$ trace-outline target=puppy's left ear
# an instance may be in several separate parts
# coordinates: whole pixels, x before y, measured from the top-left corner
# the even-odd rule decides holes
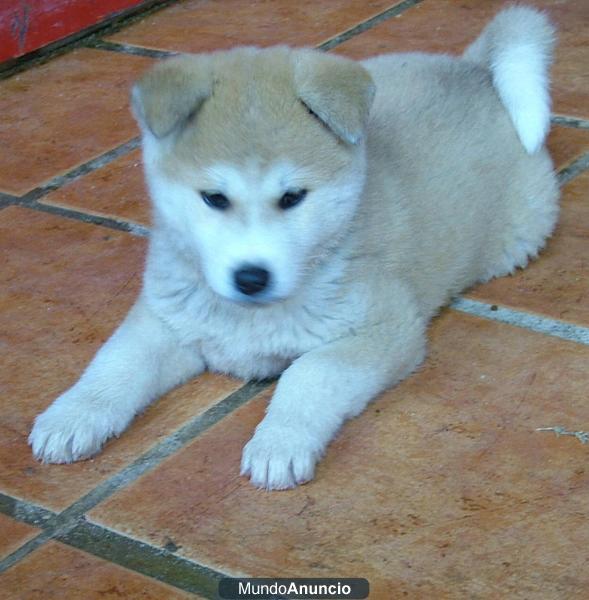
[[[375,85],[368,71],[356,61],[312,50],[301,50],[294,55],[294,74],[296,90],[301,101],[339,137],[349,144],[357,144],[362,137],[375,94]]]

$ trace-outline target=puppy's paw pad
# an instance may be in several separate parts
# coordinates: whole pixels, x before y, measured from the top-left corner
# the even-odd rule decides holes
[[[112,421],[105,415],[97,411],[89,410],[80,402],[77,406],[73,406],[66,402],[56,402],[40,415],[36,419],[28,440],[34,455],[37,459],[47,463],[69,463],[89,457],[97,453],[108,438],[115,434]]]
[[[287,428],[274,428],[260,426],[253,437],[244,448],[241,466],[241,474],[249,476],[252,484],[257,487],[272,490],[279,490],[292,488],[309,481],[313,478],[315,465],[321,454],[321,447],[308,434]]]

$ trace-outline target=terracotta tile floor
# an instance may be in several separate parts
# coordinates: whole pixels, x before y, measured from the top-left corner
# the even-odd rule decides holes
[[[130,85],[153,61],[142,57],[100,52],[92,49],[76,50],[38,67],[19,74],[0,83],[0,138],[10,151],[0,153],[0,191],[21,195],[84,162],[111,149],[137,135],[138,130],[128,110],[127,99]]]
[[[589,580],[589,472],[583,435],[557,435],[551,428],[571,433],[589,431],[589,75],[589,4],[583,0],[527,0],[550,13],[560,30],[553,85],[555,123],[547,143],[563,179],[561,222],[540,259],[527,269],[472,290],[433,322],[429,358],[418,373],[377,399],[363,415],[349,423],[330,447],[313,483],[284,493],[258,491],[238,475],[240,452],[263,413],[273,387],[207,374],[171,393],[147,410],[120,439],[112,440],[97,458],[68,466],[42,465],[32,459],[26,440],[34,416],[73,381],[125,313],[139,289],[149,215],[134,122],[127,107],[128,87],[153,60],[150,51],[206,51],[245,43],[317,45],[357,58],[387,51],[427,50],[458,53],[502,4],[502,0],[355,1],[189,0],[175,3],[104,38],[105,44],[88,43],[0,82],[0,160],[0,415],[0,599],[214,598],[220,576],[352,576],[369,578],[372,598],[588,598]]]
[[[50,541],[41,548],[33,552],[4,574],[3,579],[4,592],[13,590],[14,595],[5,597],[51,600],[86,600],[90,598],[139,598],[147,600],[177,600],[203,597],[182,591],[111,563],[59,543]]]
[[[2,538],[0,541],[0,559],[4,558],[8,555],[15,551],[25,542],[37,535],[37,530],[33,527],[25,523],[14,520],[4,514],[0,514],[0,530],[2,533]]]

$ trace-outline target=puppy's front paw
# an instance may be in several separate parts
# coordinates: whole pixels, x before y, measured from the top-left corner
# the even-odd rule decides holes
[[[255,434],[245,447],[242,456],[241,475],[249,476],[253,485],[270,490],[288,489],[309,481],[313,478],[316,461],[321,457],[323,448],[322,444],[306,431],[290,427],[272,426],[262,422],[258,427]]]
[[[32,448],[35,458],[47,463],[69,463],[89,457],[97,453],[108,438],[119,433],[121,429],[120,422],[115,423],[112,416],[92,405],[73,391],[72,389],[57,399],[46,411],[37,416],[28,440]]]

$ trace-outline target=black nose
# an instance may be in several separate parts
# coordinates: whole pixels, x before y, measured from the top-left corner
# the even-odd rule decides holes
[[[242,293],[246,295],[254,295],[260,292],[266,288],[269,282],[270,274],[266,269],[254,266],[246,266],[241,268],[234,273],[234,280],[236,288]]]

